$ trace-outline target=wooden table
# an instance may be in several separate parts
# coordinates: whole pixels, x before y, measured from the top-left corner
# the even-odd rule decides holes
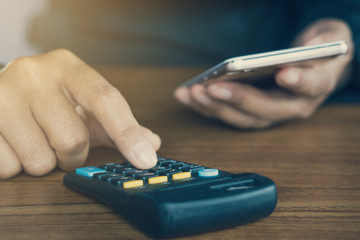
[[[267,176],[275,181],[278,187],[278,206],[271,216],[254,223],[225,230],[191,237],[193,239],[360,239],[360,105],[325,105],[312,118],[261,131],[244,131],[236,130],[217,121],[204,118],[181,105],[173,98],[172,91],[179,83],[197,73],[200,69],[190,68],[146,68],[140,69],[103,67],[97,69],[125,95],[138,121],[160,135],[163,142],[159,155],[209,166],[236,173],[245,172],[255,172]],[[71,191],[64,187],[62,183],[63,171],[56,170],[45,177],[37,178],[23,174],[10,180],[0,182],[0,239],[148,239],[142,233],[136,230],[121,217],[99,202]],[[116,151],[104,148],[92,149],[86,165],[99,165],[106,162],[123,161],[123,157]]]

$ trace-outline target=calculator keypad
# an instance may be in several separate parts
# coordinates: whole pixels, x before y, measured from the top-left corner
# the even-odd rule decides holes
[[[149,186],[153,186],[157,184],[174,183],[178,183],[182,181],[190,181],[203,178],[211,178],[219,176],[220,174],[219,170],[206,168],[202,166],[187,163],[170,159],[159,157],[157,165],[150,169],[141,170],[134,167],[129,163],[111,163],[105,164],[99,167],[84,167],[76,169],[77,174],[104,182],[122,187],[125,189],[129,189]]]

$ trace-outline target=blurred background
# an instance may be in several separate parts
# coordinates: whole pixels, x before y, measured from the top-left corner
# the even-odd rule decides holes
[[[0,0],[0,31],[1,35],[0,54],[0,63],[4,64],[18,57],[45,52],[59,48],[69,49],[89,64],[100,65],[198,65],[207,67],[231,57],[286,48],[291,46],[293,38],[306,26],[321,17],[334,16],[351,20],[355,41],[360,41],[360,12],[358,0],[272,0],[229,0],[225,1],[209,0],[72,0]],[[344,96],[345,101],[353,101],[349,94]],[[349,92],[359,88],[348,85]],[[358,52],[355,59],[358,63]],[[359,84],[355,80],[351,84]],[[353,76],[360,76],[356,72]],[[354,96],[358,95],[355,90]]]
[[[288,30],[292,23],[293,13],[285,10],[288,4],[286,0],[268,1],[264,0],[250,1],[226,1],[200,0],[196,1],[184,0],[155,0],[151,1],[143,0],[39,0],[0,0],[1,4],[0,13],[1,29],[0,61],[5,63],[17,57],[51,50],[59,47],[69,49],[87,62],[98,64],[142,64],[211,65],[232,56],[277,49],[288,46],[295,33]],[[269,22],[269,12],[276,13],[270,17],[278,24],[272,26]],[[286,17],[287,21],[275,21],[280,18]],[[267,23],[266,28],[253,26],[263,26]]]
[[[19,0],[0,0],[0,31],[1,35],[0,54],[0,63],[6,63],[17,57],[25,55],[30,55],[41,52],[41,48],[37,46],[29,41],[28,30],[29,29],[31,20],[38,14],[45,11],[47,7],[47,0],[33,0],[29,1]]]

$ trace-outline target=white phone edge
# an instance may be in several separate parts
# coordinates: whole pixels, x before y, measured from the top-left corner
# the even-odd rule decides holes
[[[345,54],[348,50],[348,44],[344,41],[335,41],[326,43],[292,48],[281,50],[236,57],[228,59],[187,81],[182,84],[184,86],[190,86],[196,83],[202,83],[221,75],[225,73],[244,71],[251,71],[257,68],[278,65],[321,58]]]

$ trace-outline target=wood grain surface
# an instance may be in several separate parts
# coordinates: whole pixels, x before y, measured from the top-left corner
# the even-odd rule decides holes
[[[255,172],[266,176],[274,180],[278,187],[278,205],[272,215],[255,223],[215,232],[189,237],[184,239],[347,239],[360,239],[360,105],[325,105],[309,119],[290,122],[283,125],[260,131],[243,131],[235,129],[218,121],[205,118],[180,105],[172,96],[174,87],[202,70],[197,68],[135,68],[97,67],[99,71],[122,92],[128,101],[139,123],[148,127],[162,137],[162,146],[158,155],[212,167],[235,173],[246,172]],[[0,182],[0,239],[148,239],[144,234],[135,229],[122,217],[98,201],[76,193],[64,187],[62,183],[63,171],[56,170],[50,174],[39,178],[22,174],[12,179]],[[117,151],[105,148],[91,149],[86,165],[99,165],[109,162],[123,161],[124,159]]]

